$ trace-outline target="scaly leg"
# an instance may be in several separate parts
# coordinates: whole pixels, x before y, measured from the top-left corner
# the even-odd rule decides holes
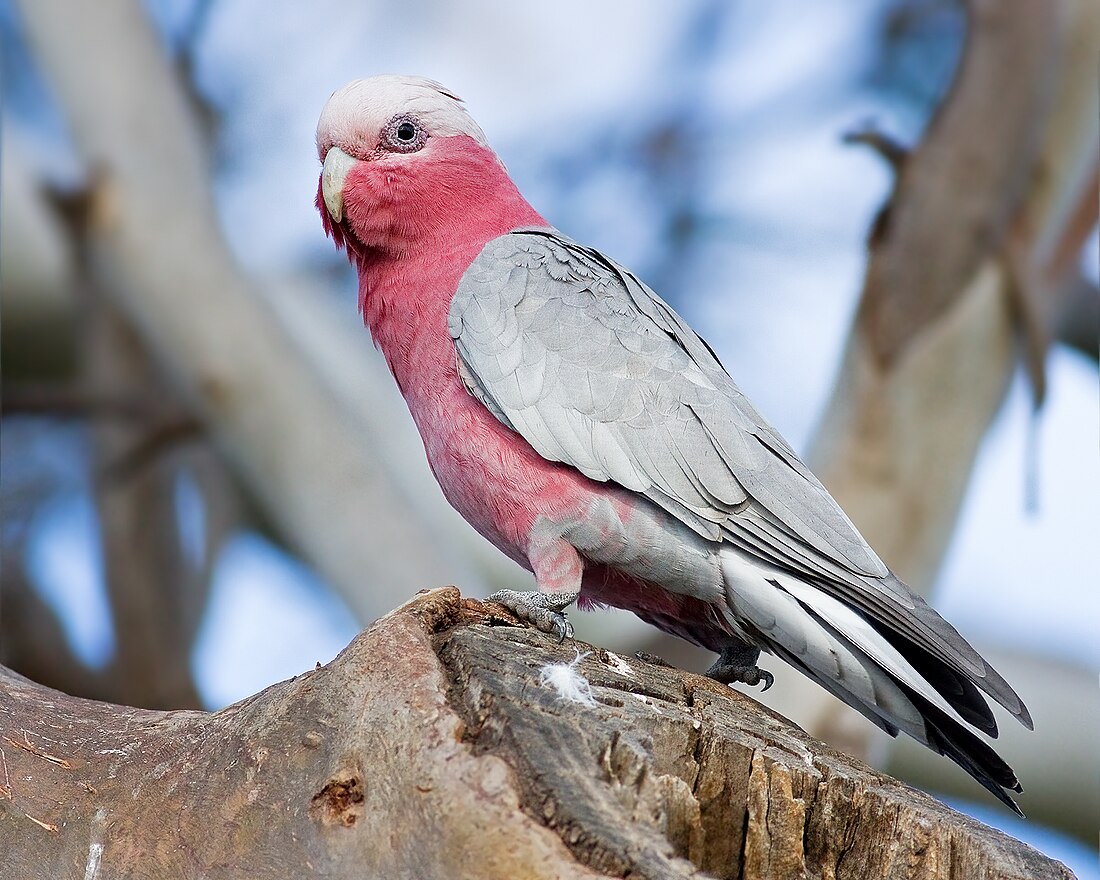
[[[559,643],[574,636],[573,627],[561,611],[576,600],[579,592],[557,593],[545,593],[537,591],[516,591],[504,589],[497,592],[488,597],[488,601],[496,602],[502,605],[518,618],[532,624],[540,631],[557,636]]]
[[[529,558],[539,587],[538,591],[501,590],[490,596],[488,600],[502,604],[519,619],[529,622],[541,631],[558,636],[558,642],[573,637],[573,628],[562,611],[577,599],[581,586],[584,564],[576,550],[562,538],[560,526],[543,517],[539,517],[532,530],[529,540]]]
[[[774,675],[756,665],[760,652],[760,648],[744,643],[723,647],[719,657],[705,673],[709,677],[725,684],[742,683],[752,686],[762,683],[764,692],[774,683]]]

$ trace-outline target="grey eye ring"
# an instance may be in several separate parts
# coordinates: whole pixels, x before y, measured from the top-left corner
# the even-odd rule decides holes
[[[414,117],[406,115],[400,115],[393,118],[382,131],[381,146],[389,152],[408,153],[415,152],[421,149],[427,141],[428,135],[419,121]]]

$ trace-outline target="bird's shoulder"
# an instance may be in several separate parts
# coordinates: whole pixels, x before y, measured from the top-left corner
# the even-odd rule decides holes
[[[704,341],[668,304],[624,267],[548,228],[521,229],[490,241],[464,274],[451,305],[449,324],[466,386],[496,417],[523,436],[543,457],[571,465],[594,480],[611,481],[643,494],[706,537],[720,539],[739,516],[756,510],[769,516],[768,542],[792,540],[854,572],[881,578],[887,570],[787,442],[751,405]]]

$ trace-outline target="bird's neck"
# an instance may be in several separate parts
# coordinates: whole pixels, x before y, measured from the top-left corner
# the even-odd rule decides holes
[[[454,347],[446,326],[449,307],[462,275],[488,242],[518,227],[549,225],[523,198],[493,153],[482,149],[458,157],[458,161],[433,163],[430,173],[423,168],[416,183],[422,194],[416,210],[399,218],[376,215],[378,223],[392,234],[378,237],[371,248],[359,243],[355,259],[359,274],[359,304],[365,322],[407,398],[421,384],[444,381],[455,371]]]

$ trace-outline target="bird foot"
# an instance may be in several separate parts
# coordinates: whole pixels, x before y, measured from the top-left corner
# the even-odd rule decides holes
[[[751,686],[763,683],[763,691],[768,690],[774,682],[774,675],[756,665],[760,650],[751,646],[739,646],[724,649],[718,658],[704,674],[724,684],[742,683]]]
[[[500,590],[489,596],[487,600],[501,604],[518,619],[532,624],[540,631],[557,636],[558,642],[562,642],[567,638],[573,638],[574,632],[573,628],[562,611],[577,599],[579,592],[555,593],[545,593],[537,591],[526,591]]]

